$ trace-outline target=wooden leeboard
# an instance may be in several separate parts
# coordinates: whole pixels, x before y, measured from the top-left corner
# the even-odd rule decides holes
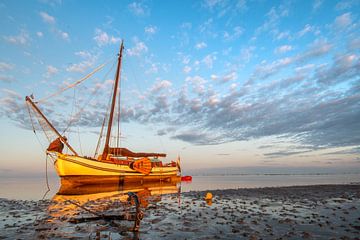
[[[146,175],[148,175],[151,171],[152,167],[151,165],[151,161],[146,157],[139,160],[135,161],[133,166],[134,170],[135,170]]]

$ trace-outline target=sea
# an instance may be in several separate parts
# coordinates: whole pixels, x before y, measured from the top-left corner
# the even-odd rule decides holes
[[[220,189],[254,188],[307,185],[336,184],[349,184],[360,183],[360,173],[313,173],[309,174],[226,174],[218,175],[214,174],[208,175],[192,175],[192,181],[188,182],[181,182],[179,188],[181,192],[198,191],[208,191]],[[60,185],[59,179],[57,176],[41,177],[0,177],[0,198],[3,198],[19,200],[33,200],[50,199],[58,192]]]

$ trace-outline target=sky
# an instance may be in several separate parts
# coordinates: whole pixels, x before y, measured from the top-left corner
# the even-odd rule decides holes
[[[32,129],[32,121],[36,125],[36,119],[30,118],[24,97],[33,93],[35,100],[46,99],[38,105],[59,131],[66,131],[70,143],[81,154],[90,156],[94,154],[100,129],[108,104],[114,76],[114,67],[121,40],[125,45],[121,76],[121,146],[137,151],[166,152],[171,160],[180,155],[183,169],[226,168],[289,168],[360,169],[360,2],[355,0],[333,1],[318,0],[296,1],[235,0],[163,1],[149,0],[137,1],[79,1],[53,0],[15,1],[0,0],[0,111],[1,147],[0,174],[33,173],[44,171],[46,139],[37,125],[35,135]],[[105,67],[74,88],[50,98],[46,98],[91,73],[103,63]]]

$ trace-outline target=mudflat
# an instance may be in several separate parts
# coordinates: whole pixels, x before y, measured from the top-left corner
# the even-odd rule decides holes
[[[144,216],[141,222],[139,232],[132,232],[133,221],[116,219],[116,216],[128,217],[134,214],[134,204],[127,201],[126,196],[114,193],[104,194],[96,198],[94,194],[81,197],[82,201],[77,197],[55,195],[52,200],[30,201],[20,200],[0,199],[0,239],[137,239],[288,239],[359,239],[360,233],[360,184],[347,184],[345,185],[324,185],[281,187],[217,190],[210,191],[213,197],[210,202],[203,199],[209,191],[196,191],[178,194],[152,195],[145,195],[140,198],[141,206]]]

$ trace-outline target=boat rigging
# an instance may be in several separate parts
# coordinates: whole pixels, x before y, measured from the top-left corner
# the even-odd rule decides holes
[[[117,98],[119,98],[120,92],[119,84],[121,80],[121,65],[123,56],[124,44],[122,40],[117,60],[117,66],[113,88],[110,111],[108,117],[107,132],[103,152],[96,159],[79,155],[68,142],[45,116],[32,98],[28,96],[25,99],[30,106],[54,133],[57,137],[58,144],[65,144],[72,154],[68,154],[62,153],[62,148],[49,147],[47,153],[55,158],[54,165],[62,183],[71,184],[97,184],[102,178],[101,182],[110,182],[133,181],[141,180],[142,181],[175,180],[179,181],[181,172],[180,163],[180,158],[174,161],[168,163],[164,163],[159,159],[166,157],[166,153],[159,153],[133,152],[126,148],[120,147],[117,141],[116,147],[110,147],[110,141],[115,109]],[[48,98],[79,84],[103,67],[102,65],[86,76],[75,83],[49,96]],[[118,112],[118,134],[120,134],[119,128],[120,112]],[[102,135],[101,129],[99,141],[97,145],[98,149]],[[104,128],[105,118],[102,124]]]

